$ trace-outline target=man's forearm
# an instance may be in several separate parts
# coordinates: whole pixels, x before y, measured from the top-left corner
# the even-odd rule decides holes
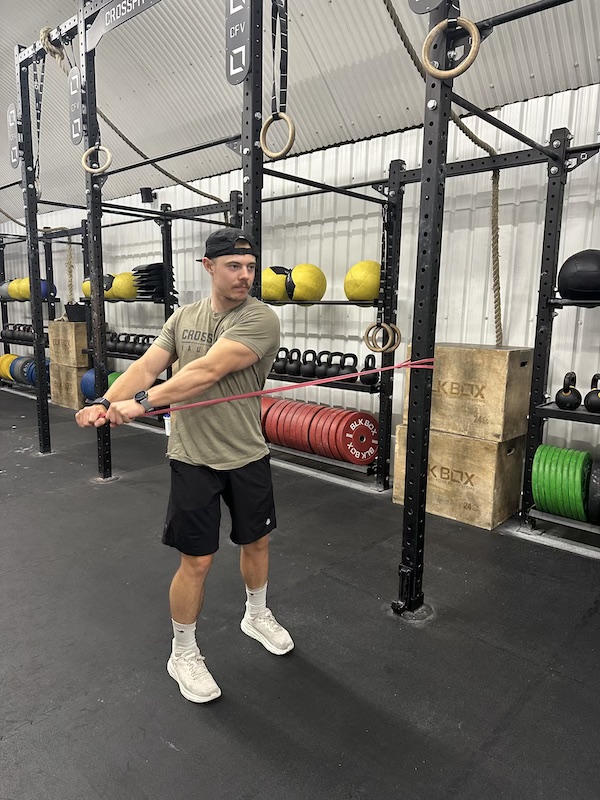
[[[144,389],[149,389],[154,383],[157,377],[146,369],[142,361],[138,361],[131,364],[127,370],[117,379],[104,395],[111,402],[132,399],[136,393]]]
[[[217,382],[218,378],[210,368],[202,363],[201,357],[179,371],[173,377],[161,384],[150,389],[148,395],[149,401],[155,408],[168,406],[195,397],[205,391]]]

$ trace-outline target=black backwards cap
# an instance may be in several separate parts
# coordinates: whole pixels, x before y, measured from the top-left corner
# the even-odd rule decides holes
[[[246,255],[250,254],[256,257],[258,256],[256,245],[254,240],[251,235],[240,229],[232,228],[223,228],[214,232],[207,238],[205,246],[205,257],[212,259],[226,255]],[[247,242],[250,247],[236,247],[236,242],[241,241]]]

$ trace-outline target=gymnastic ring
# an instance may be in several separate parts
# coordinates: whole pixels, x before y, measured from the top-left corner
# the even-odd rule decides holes
[[[422,52],[422,63],[427,73],[433,77],[441,80],[454,78],[465,72],[472,64],[478,55],[481,43],[481,35],[479,29],[475,23],[465,18],[459,17],[456,21],[458,26],[467,31],[471,37],[471,48],[468,54],[462,62],[454,68],[446,71],[436,68],[431,61],[429,57],[429,53],[434,41],[437,36],[448,28],[450,20],[444,19],[430,31],[424,42]]]
[[[295,141],[295,126],[291,118],[285,112],[279,112],[275,115],[271,114],[262,126],[260,134],[260,145],[263,152],[267,157],[276,160],[282,158],[289,152]],[[276,152],[269,149],[266,142],[266,134],[273,123],[278,119],[282,119],[288,126],[288,137],[286,143],[281,151]]]
[[[396,350],[400,344],[402,339],[400,330],[397,326],[391,323],[374,323],[368,327],[363,336],[363,340],[369,349],[375,352],[381,353],[386,352],[392,352]],[[380,346],[377,344],[376,337],[379,330],[384,330],[387,335],[387,340]]]
[[[91,147],[83,153],[81,160],[83,168],[88,172],[95,175],[97,174],[101,174],[109,168],[112,162],[112,155],[106,147],[100,145],[96,145]],[[89,166],[87,162],[89,156],[96,151],[103,151],[106,155],[106,163],[100,167],[94,168]]]

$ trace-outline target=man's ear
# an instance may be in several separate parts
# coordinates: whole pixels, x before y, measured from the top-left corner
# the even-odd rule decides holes
[[[214,265],[212,260],[206,257],[204,257],[202,261],[204,267],[208,273],[212,275],[214,271]]]

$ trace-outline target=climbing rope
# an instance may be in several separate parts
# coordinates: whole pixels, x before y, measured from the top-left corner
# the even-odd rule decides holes
[[[45,51],[54,58],[65,74],[69,72],[65,63],[65,55],[64,46],[57,47],[50,39],[50,35],[52,28],[46,27],[41,29],[40,34],[40,41]],[[183,187],[205,198],[213,201],[217,203],[223,203],[222,199],[216,196],[200,190],[192,186],[156,164],[150,164],[154,169]],[[138,147],[97,107],[97,114],[121,139],[126,144],[143,159],[147,159],[151,157]],[[228,222],[228,215],[225,211],[225,218]]]
[[[499,190],[500,174],[499,170],[493,170],[492,176],[491,220],[492,236],[492,277],[493,289],[496,345],[502,347],[503,339],[501,304],[500,265],[499,250]],[[427,73],[413,46],[395,10],[392,0],[382,0],[397,32],[411,60],[423,79],[427,81]],[[491,156],[497,156],[497,151],[490,145],[481,139],[470,129],[465,125],[455,112],[451,111],[451,119],[461,132],[474,144],[485,151]]]

